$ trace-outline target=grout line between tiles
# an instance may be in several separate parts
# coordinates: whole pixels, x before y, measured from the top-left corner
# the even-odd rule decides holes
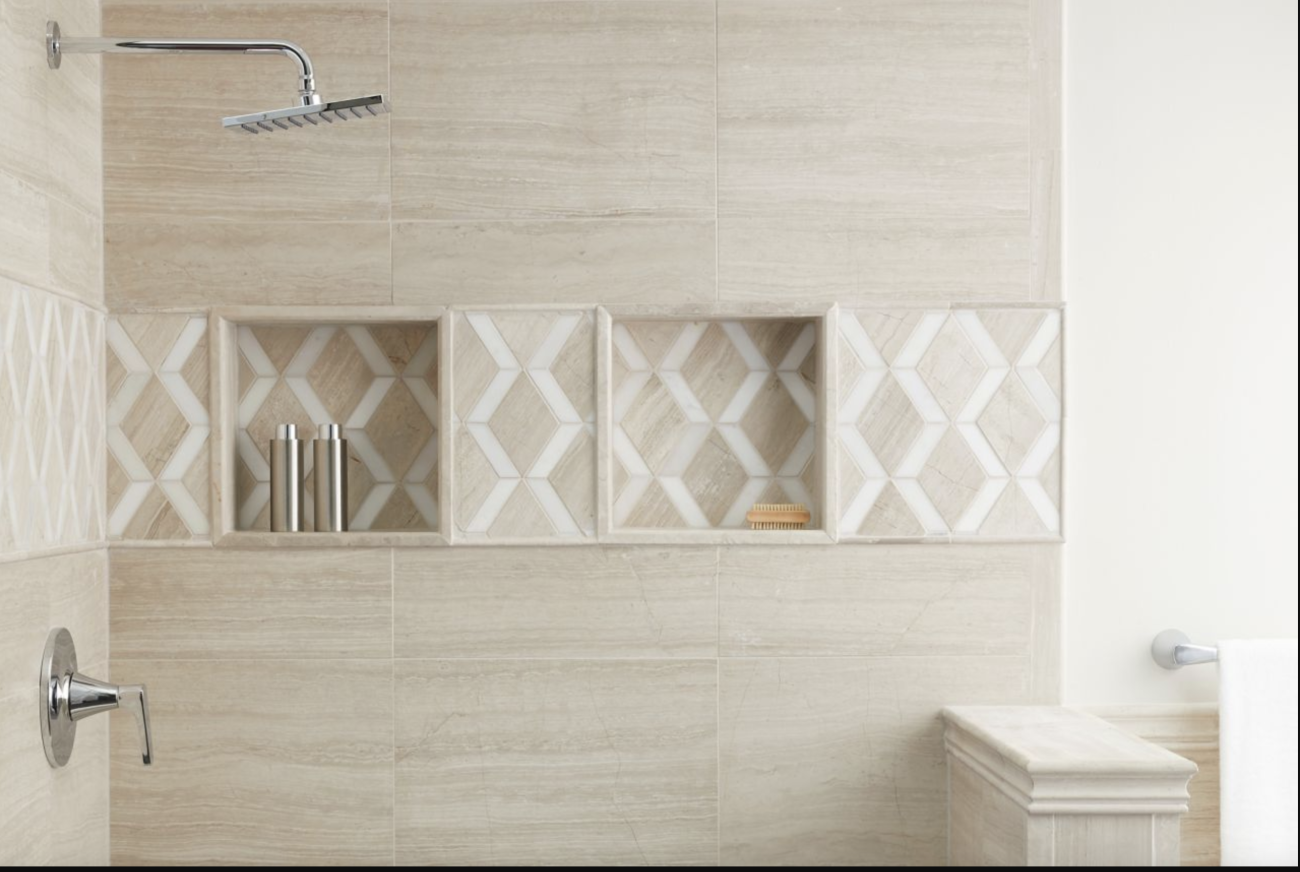
[[[397,699],[395,641],[395,561],[396,549],[390,549],[390,689],[392,705],[390,710],[392,767],[391,768],[391,786],[392,812],[391,817],[393,865],[396,866],[396,847],[397,843],[396,824],[397,805],[396,798],[396,767],[397,763],[396,736]]]
[[[720,278],[720,167],[719,120],[720,115],[719,92],[720,43],[719,26],[719,0],[714,0],[715,55],[714,62],[714,112],[715,176],[714,193],[715,197],[714,210],[715,268],[715,302],[721,302]]]

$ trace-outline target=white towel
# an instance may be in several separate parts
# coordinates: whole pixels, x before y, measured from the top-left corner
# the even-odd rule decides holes
[[[1297,644],[1296,640],[1220,641],[1219,646],[1221,789],[1221,852],[1223,865],[1297,865]]]

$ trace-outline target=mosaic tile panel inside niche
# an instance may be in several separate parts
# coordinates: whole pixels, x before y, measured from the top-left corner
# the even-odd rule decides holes
[[[744,529],[746,512],[756,503],[800,503],[814,513],[810,526],[818,527],[816,467],[816,324],[798,320],[728,320],[720,321],[622,321],[613,325],[613,526],[617,529],[657,528]]]
[[[342,422],[349,449],[348,504],[351,530],[437,530],[438,521],[438,373],[437,328],[428,322],[385,325],[242,325],[238,327],[237,522],[239,530],[269,530],[269,444],[278,423],[293,423],[311,440],[319,423]],[[305,514],[309,524],[313,520],[311,451],[306,451]]]

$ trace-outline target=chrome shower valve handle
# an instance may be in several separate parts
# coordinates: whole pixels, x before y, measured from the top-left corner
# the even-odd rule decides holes
[[[54,628],[48,638],[41,669],[41,724],[43,743],[50,766],[57,768],[66,764],[72,752],[77,722],[98,713],[120,708],[130,711],[136,719],[143,765],[151,765],[153,754],[146,687],[142,685],[113,685],[78,673],[75,647],[70,632],[64,628]]]

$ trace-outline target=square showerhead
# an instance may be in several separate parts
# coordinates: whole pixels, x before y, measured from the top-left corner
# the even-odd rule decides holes
[[[388,112],[389,108],[381,94],[364,97],[311,105],[301,106],[223,118],[223,127],[253,134],[317,126],[323,123],[371,118]]]

